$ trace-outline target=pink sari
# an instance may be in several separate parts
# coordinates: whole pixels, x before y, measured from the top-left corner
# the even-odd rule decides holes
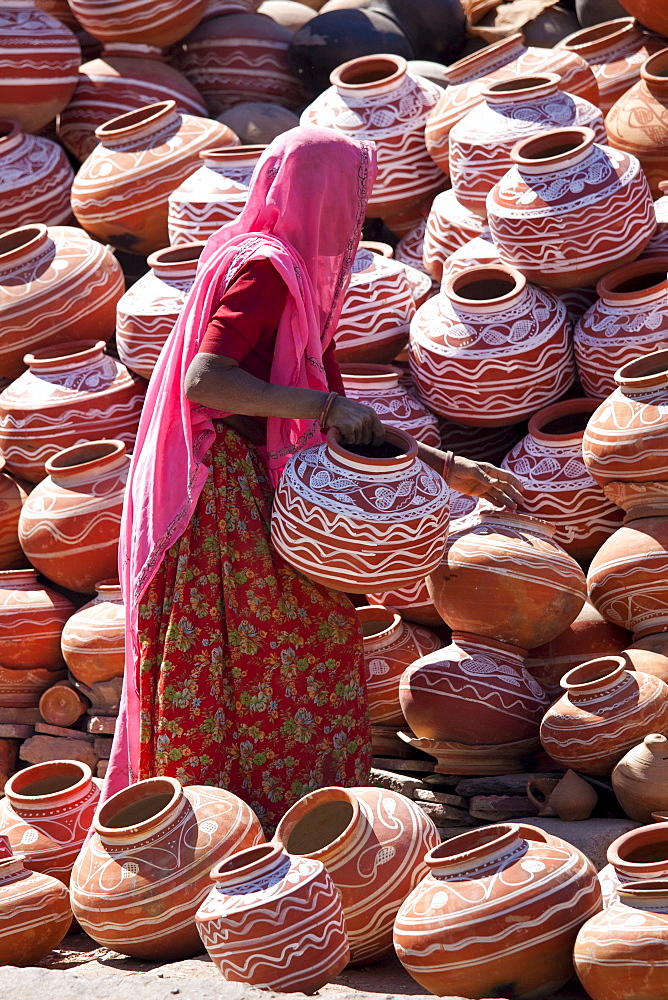
[[[180,538],[189,523],[209,471],[203,460],[214,438],[213,417],[224,415],[190,403],[184,393],[184,380],[210,319],[231,279],[242,265],[253,258],[267,257],[283,277],[289,294],[278,329],[271,374],[272,384],[327,390],[322,354],[334,334],[376,171],[374,145],[359,143],[326,129],[299,127],[276,138],[256,166],[246,206],[238,218],[210,238],[200,260],[197,277],[180,316],[158,360],[148,388],[131,467],[122,522],[119,569],[126,610],[126,666],[119,717],[102,800],[136,781],[139,750],[140,710],[137,679],[139,656],[137,617],[138,603],[170,547]],[[313,421],[269,419],[265,460],[274,486],[287,460],[297,450],[322,438]]]

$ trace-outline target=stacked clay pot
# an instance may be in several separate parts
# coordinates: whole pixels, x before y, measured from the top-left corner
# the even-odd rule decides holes
[[[19,771],[10,778],[5,786],[5,797],[0,803],[0,834],[7,836],[14,852],[22,854],[26,867],[58,879],[68,886],[72,869],[89,830],[99,800],[100,792],[87,765],[77,761],[61,760],[37,764]]]
[[[389,217],[414,209],[424,202],[428,202],[444,186],[443,174],[429,156],[425,145],[424,130],[427,117],[443,92],[435,83],[408,73],[406,60],[399,56],[384,54],[367,56],[345,62],[331,74],[332,86],[318,97],[303,113],[300,124],[328,127],[356,139],[370,139],[376,144],[378,172],[366,213],[372,217]]]
[[[0,663],[4,668],[18,671],[35,670],[54,672],[64,669],[64,662],[61,654],[60,643],[63,627],[75,610],[71,602],[64,597],[39,583],[36,570],[31,569],[7,570],[0,572]]]
[[[128,289],[117,304],[116,345],[120,359],[132,371],[146,379],[150,378],[159,355],[182,309],[189,291],[194,281],[200,254],[205,244],[198,242],[160,250],[150,255],[147,262],[151,270],[145,274]]]
[[[223,124],[208,119],[179,113],[175,101],[165,100],[122,115],[94,130],[99,143],[79,170],[72,188],[72,209],[79,224],[91,234],[128,252],[147,255],[168,245],[168,196],[197,164],[200,151],[214,146],[239,145],[239,139]]]
[[[201,165],[169,195],[169,208],[168,227],[170,244],[174,246],[195,241],[205,241],[223,225],[237,217],[246,203],[250,180],[254,169],[265,147],[258,145],[208,149],[200,153]]]
[[[623,6],[628,12],[651,30],[663,36],[668,37],[668,12],[663,7],[652,2],[652,0],[624,0]]]
[[[167,0],[158,7],[149,0],[136,0],[120,8],[114,8],[110,11],[107,5],[99,0],[72,0],[70,6],[79,23],[98,40],[104,43],[118,41],[155,46],[163,48],[178,41],[200,22],[206,10],[206,0]]]
[[[111,577],[117,570],[121,515],[130,461],[124,442],[116,440],[99,440],[65,449],[46,461],[47,477],[34,489],[22,509],[19,527],[19,537],[23,550],[37,570],[56,583],[71,590],[84,593],[94,593],[96,581]]]
[[[29,4],[8,4],[0,9],[0,114],[4,117],[17,118],[26,132],[37,132],[52,121],[66,106],[76,87],[78,67],[81,61],[81,50],[76,37],[72,31],[53,16]]]
[[[209,891],[209,874],[213,866],[236,852],[264,841],[259,821],[246,803],[225,789],[201,786],[182,787],[175,778],[157,777],[138,782],[107,799],[93,820],[94,833],[84,846],[72,871],[71,898],[73,912],[85,932],[102,946],[147,961],[174,961],[200,954],[202,946],[195,924],[195,913]]]
[[[610,655],[589,661],[565,673],[561,683],[566,693],[548,709],[541,726],[541,741],[545,750],[557,763],[585,774],[609,777],[616,763],[648,732],[668,732],[668,686],[657,677],[637,671],[627,671],[625,657]]]
[[[23,856],[19,853],[16,857],[0,857],[0,964],[20,967],[36,965],[59,944],[68,931],[72,918],[68,890],[60,881],[48,875],[31,871],[25,867]]]
[[[122,269],[109,248],[94,241],[78,228],[60,226],[48,228],[39,222],[0,235],[0,377],[14,379],[25,370],[24,356],[32,350],[59,343],[93,339],[107,341],[114,332],[116,304],[123,294],[124,284]]]
[[[663,256],[640,260],[616,269],[600,279],[596,287],[598,299],[581,318],[575,328],[574,346],[578,372],[582,385],[588,394],[602,400],[616,389],[615,374],[618,368],[640,356],[668,348],[668,280],[666,273],[668,266],[668,247]]]
[[[366,688],[372,724],[401,726],[404,722],[399,696],[399,680],[406,667],[419,658],[438,649],[443,645],[438,636],[424,628],[404,622],[398,614],[381,606],[368,605],[356,608],[356,612],[362,627],[366,674]]]
[[[45,462],[66,448],[94,439],[118,439],[130,447],[134,442],[144,396],[144,384],[118,361],[104,353],[104,342],[81,341],[42,349],[26,356],[29,369],[0,394],[0,448],[10,471],[34,483],[40,482],[45,476]]]
[[[400,369],[387,365],[359,364],[341,365],[342,378],[347,397],[373,408],[383,424],[405,431],[418,441],[434,448],[441,448],[441,440],[436,419],[418,399],[407,391],[400,382],[401,374]]]
[[[487,231],[486,222],[480,216],[466,208],[458,201],[453,190],[449,190],[436,196],[431,206],[427,220],[423,246],[423,262],[427,270],[435,281],[441,282],[445,261],[458,249]]]
[[[601,112],[594,104],[559,90],[560,78],[554,72],[536,76],[519,76],[514,79],[494,82],[481,92],[482,102],[469,112],[451,129],[449,137],[449,154],[452,188],[459,202],[471,212],[486,218],[486,196],[512,165],[510,155],[515,144],[522,139],[559,127],[584,126],[592,128],[597,142],[606,143],[607,135]]]
[[[440,836],[430,818],[411,800],[400,794],[381,788],[351,788],[327,787],[310,793],[294,804],[279,822],[275,839],[287,853],[322,862],[341,895],[350,945],[351,962],[356,965],[378,960],[391,952],[393,922],[401,903],[425,873],[424,854],[439,844]]]
[[[63,150],[49,139],[24,133],[19,120],[2,118],[0,122],[0,207],[2,211],[0,233],[20,227],[36,220],[48,226],[59,226],[71,220],[70,192],[74,173]]]
[[[620,836],[608,847],[607,854],[608,863],[599,874],[603,897],[604,907],[609,907],[617,897],[620,887],[649,879],[656,880],[668,878],[668,823],[662,820],[653,824],[631,830]]]
[[[518,475],[524,490],[521,511],[556,525],[554,540],[578,560],[591,559],[607,538],[619,527],[623,515],[619,508],[608,499],[586,468],[582,459],[582,438],[590,415],[598,406],[598,400],[579,398],[554,404],[535,413],[529,421],[528,433],[505,458],[502,467]]]
[[[657,222],[657,229],[647,245],[643,253],[643,257],[658,255],[659,256],[668,256],[668,181],[660,181],[658,185],[661,196],[655,201],[654,206],[655,214]]]
[[[87,686],[123,676],[125,653],[125,613],[119,580],[105,580],[95,584],[96,597],[82,607],[67,621],[61,636],[61,646],[63,657],[71,674]]]
[[[642,824],[650,823],[654,812],[668,812],[668,738],[660,733],[650,733],[639,744],[630,749],[616,765],[612,773],[612,784],[617,800],[626,814],[631,818]]]
[[[508,823],[466,832],[431,850],[425,859],[430,872],[399,908],[394,930],[394,945],[402,965],[423,988],[438,996],[453,993],[480,998],[511,991],[520,1000],[548,997],[572,976],[572,950],[578,928],[601,909],[601,893],[593,866],[580,851],[561,840],[538,841],[517,825]]]
[[[419,581],[437,566],[443,554],[448,523],[448,490],[442,477],[417,458],[417,442],[404,432],[388,427],[384,446],[345,446],[337,440],[338,432],[329,430],[325,444],[300,451],[288,461],[274,498],[271,528],[273,545],[288,563],[312,579],[332,589],[353,593],[382,591]]]
[[[556,129],[518,143],[511,153],[512,167],[490,193],[487,200],[488,222],[501,259],[519,270],[530,280],[549,287],[589,286],[613,268],[634,260],[644,248],[657,226],[649,187],[638,160],[631,155],[596,143],[594,132],[588,127]]]
[[[439,293],[421,306],[411,323],[409,353],[410,367],[420,398],[434,411],[459,423],[481,426],[501,426],[517,423],[540,407],[562,396],[574,380],[574,367],[570,345],[570,325],[565,307],[548,292],[529,284],[515,268],[491,265],[470,268],[446,278]]]
[[[20,545],[18,537],[18,526],[21,509],[29,492],[32,488],[31,484],[11,476],[5,470],[6,462],[0,455],[0,570],[5,570],[23,567],[27,562]]]
[[[322,862],[317,859],[289,856],[280,844],[272,843],[244,850],[217,865],[210,875],[215,884],[196,913],[197,928],[208,953],[227,981],[278,991],[313,993],[337,976],[349,962],[350,952],[341,899]]]
[[[80,66],[77,87],[68,105],[61,113],[58,120],[58,136],[62,143],[82,162],[97,146],[95,130],[106,122],[141,107],[167,99],[174,100],[179,113],[206,117],[207,109],[201,97],[190,83],[164,60],[157,46],[109,42],[99,57]]]

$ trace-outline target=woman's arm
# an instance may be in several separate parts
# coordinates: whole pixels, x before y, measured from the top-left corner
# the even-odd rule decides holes
[[[447,469],[448,454],[419,442],[419,454],[423,461],[442,474],[452,489],[464,494],[483,498],[498,506],[505,507],[513,510],[523,502],[522,482],[512,473],[498,468],[490,463],[480,463],[458,456],[453,456]]]

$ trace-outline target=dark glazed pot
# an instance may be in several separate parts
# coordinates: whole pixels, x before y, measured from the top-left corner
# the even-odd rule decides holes
[[[378,12],[393,20],[403,32],[414,50],[416,58],[439,61],[447,64],[459,58],[464,44],[466,27],[466,18],[460,0],[409,0],[371,0],[369,10]]]
[[[575,0],[575,9],[579,23],[583,28],[593,26],[611,20],[627,16],[627,9],[617,0]]]

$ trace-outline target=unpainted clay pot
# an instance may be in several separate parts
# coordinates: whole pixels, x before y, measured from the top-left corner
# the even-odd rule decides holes
[[[628,751],[615,767],[612,773],[612,784],[619,803],[629,817],[641,823],[646,824],[652,822],[652,813],[668,809],[668,738],[660,733],[652,733],[644,737],[643,741]]]
[[[625,647],[622,652],[629,665],[629,669],[634,669],[657,676],[668,684],[668,632],[657,632],[635,639],[632,644]]]
[[[566,821],[581,821],[589,818],[598,801],[598,795],[589,783],[582,778],[574,771],[569,769],[550,795],[549,802],[559,819]]]
[[[246,101],[235,105],[217,116],[217,120],[228,126],[239,138],[242,144],[251,145],[268,144],[279,135],[299,125],[299,117],[292,111],[278,104],[268,101]]]
[[[67,933],[72,920],[68,891],[61,881],[48,875],[32,871],[24,866],[24,859],[20,853],[16,857],[0,857],[0,965],[25,967],[36,965],[59,944]]]

